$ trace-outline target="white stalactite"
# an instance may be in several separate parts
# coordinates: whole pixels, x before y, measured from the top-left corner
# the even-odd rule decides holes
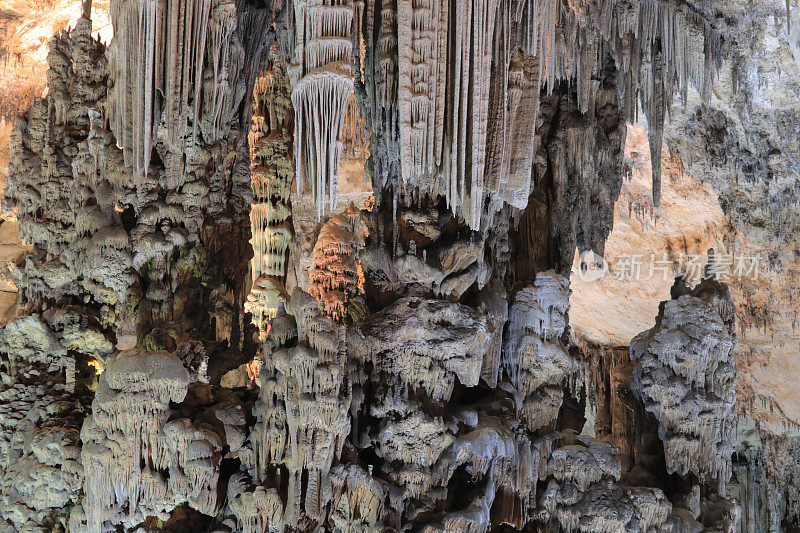
[[[236,25],[236,10],[233,0],[121,0],[111,5],[115,37],[109,49],[109,62],[115,82],[109,91],[108,117],[119,147],[123,148],[126,165],[133,167],[137,180],[147,176],[153,148],[159,143],[163,143],[167,185],[173,189],[183,184],[186,171],[186,149],[198,143],[202,128],[205,142],[212,143],[220,139],[241,98],[239,87],[234,84],[243,66],[243,52],[233,36]]]
[[[295,2],[296,30],[295,70],[297,79],[292,94],[292,103],[295,110],[295,169],[298,194],[311,194],[314,200],[319,218],[324,214],[326,201],[334,210],[338,197],[338,174],[346,113],[353,89],[353,76],[351,64],[352,44],[350,35],[354,12],[353,2],[345,0],[308,0]]]

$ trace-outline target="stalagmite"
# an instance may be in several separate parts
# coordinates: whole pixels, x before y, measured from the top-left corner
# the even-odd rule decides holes
[[[79,434],[80,420],[76,412],[81,407],[75,398],[75,359],[66,349],[74,347],[73,341],[90,340],[99,333],[93,327],[81,332],[68,327],[62,333],[56,321],[43,321],[37,316],[26,316],[9,323],[0,333],[0,362],[2,366],[0,391],[0,490],[3,496],[0,500],[0,521],[10,531],[36,530],[50,515],[64,521],[68,514],[66,508],[75,504],[79,498],[84,473],[80,461],[81,448]],[[65,310],[54,310],[49,316],[63,314]]]
[[[532,287],[525,287],[517,293],[509,310],[508,331],[502,351],[502,365],[515,391],[517,408],[530,430],[536,430],[554,420],[562,403],[561,384],[573,365],[561,339],[567,324],[566,315],[569,305],[569,281],[551,271],[538,274]]]
[[[377,316],[347,333],[353,337],[348,346],[355,355],[364,360],[373,362],[379,371],[396,374],[401,382],[415,388],[422,387],[431,398],[437,401],[447,400],[452,392],[456,377],[463,385],[472,386],[477,384],[483,362],[483,356],[493,336],[499,333],[490,329],[487,319],[468,307],[439,300],[424,300],[414,298],[400,300]]]
[[[165,353],[122,352],[107,367],[101,378],[97,394],[93,403],[93,413],[80,432],[84,445],[82,459],[86,477],[84,508],[87,524],[71,524],[70,530],[85,530],[90,533],[103,531],[103,523],[118,524],[121,519],[130,528],[149,515],[164,515],[181,502],[187,501],[201,512],[214,513],[217,505],[215,493],[220,439],[215,433],[194,427],[187,419],[170,420],[170,402],[181,403],[187,392],[189,376],[178,357]],[[114,509],[127,504],[129,510],[124,517],[118,516]],[[170,470],[169,480],[164,479],[159,471]]]
[[[217,513],[217,480],[223,445],[233,451],[240,445],[225,415],[221,435],[185,418],[160,418],[185,398],[188,381],[208,381],[205,349],[178,350],[176,344],[186,341],[186,331],[207,326],[183,311],[195,307],[194,294],[207,302],[221,284],[240,285],[236,273],[209,274],[206,266],[222,233],[211,215],[225,211],[238,222],[242,182],[250,182],[233,164],[239,150],[237,90],[247,85],[235,59],[243,52],[239,36],[230,32],[240,14],[232,2],[214,2],[214,17],[225,18],[224,48],[215,85],[228,78],[215,109],[217,144],[213,148],[191,143],[187,127],[195,128],[198,144],[208,141],[193,113],[200,118],[206,22],[202,6],[195,2],[124,2],[111,2],[117,33],[113,53],[92,36],[91,2],[84,2],[84,14],[73,30],[62,32],[52,41],[48,79],[55,89],[18,120],[6,199],[18,206],[19,227],[33,247],[17,264],[21,296],[20,319],[1,329],[3,359],[2,404],[15,405],[17,429],[9,426],[10,418],[2,418],[4,466],[1,473],[0,528],[21,531],[52,529],[69,531],[98,530],[116,523],[137,528],[150,515],[167,520],[172,509],[184,504],[210,516]],[[156,364],[143,376],[122,363],[136,344],[152,349],[161,344],[187,357],[163,354],[176,364]],[[143,159],[158,151],[142,175],[125,165],[125,154],[116,145]],[[180,395],[162,382],[179,373],[184,393]],[[239,238],[235,232],[226,239],[232,267]],[[170,150],[181,152],[177,160],[170,159]],[[159,420],[138,416],[143,410]],[[107,129],[110,122],[120,136]],[[183,160],[191,170],[180,169]],[[83,422],[84,438],[78,436]]]
[[[360,240],[355,233],[355,219],[344,213],[333,217],[324,225],[314,247],[313,266],[310,275],[312,283],[308,293],[318,300],[320,310],[335,321],[342,321],[347,314],[348,301],[364,289],[360,287],[358,275],[360,267],[357,260],[357,253],[361,247]]]
[[[654,328],[639,335],[631,342],[631,357],[638,361],[633,380],[633,392],[643,401],[645,409],[656,417],[660,425],[668,471],[684,475],[691,473],[714,485],[723,497],[731,474],[731,433],[735,424],[734,417],[736,366],[732,353],[737,340],[735,333],[735,315],[717,311],[728,307],[731,300],[729,289],[715,280],[706,279],[692,291],[673,300],[664,302]]]
[[[244,533],[281,533],[283,529],[283,502],[275,489],[266,489],[262,486],[257,487],[252,490],[240,491],[245,483],[240,474],[232,478],[228,488],[228,497],[231,509],[237,520],[237,528]]]
[[[288,154],[291,144],[289,128],[290,111],[289,80],[284,59],[272,49],[254,87],[254,118],[249,136],[251,177],[253,199],[250,214],[253,253],[250,271],[252,287],[244,309],[251,313],[263,339],[268,332],[270,320],[275,317],[280,302],[285,302],[283,283],[286,273],[286,263],[288,252],[292,244],[292,231],[288,220],[291,215],[289,199],[293,169]]]

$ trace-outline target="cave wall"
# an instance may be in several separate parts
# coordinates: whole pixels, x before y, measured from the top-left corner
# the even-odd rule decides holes
[[[636,121],[639,108],[648,121],[653,159],[653,203],[658,206],[664,117],[674,96],[709,98],[724,48],[716,20],[693,5],[662,0],[549,1],[233,0],[111,0],[115,37],[108,48],[91,37],[90,2],[76,28],[53,38],[47,95],[16,121],[7,196],[18,209],[21,238],[34,248],[17,266],[20,312],[0,332],[2,364],[2,525],[11,531],[398,531],[734,531],[743,511],[727,490],[734,472],[735,312],[727,287],[707,278],[696,289],[678,285],[651,329],[636,338],[629,351],[584,350],[572,342],[569,324],[569,277],[575,249],[602,252],[625,171],[626,122]],[[369,153],[357,189],[345,191],[341,162],[367,145]]]

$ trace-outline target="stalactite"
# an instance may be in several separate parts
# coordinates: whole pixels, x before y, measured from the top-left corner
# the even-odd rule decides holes
[[[293,105],[296,111],[296,176],[298,195],[307,191],[314,199],[317,209],[318,218],[322,218],[326,203],[335,209],[338,196],[338,167],[342,149],[342,135],[343,125],[353,84],[350,66],[344,63],[337,63],[322,68],[305,76],[294,89],[292,95]]]
[[[442,163],[444,132],[445,88],[446,79],[444,68],[447,56],[447,40],[448,2],[440,0],[429,0],[424,2],[399,2],[397,12],[397,23],[398,27],[397,44],[399,52],[398,65],[399,74],[398,93],[400,129],[400,150],[403,182],[424,184],[433,180],[436,170]],[[388,100],[388,94],[380,94],[384,101]]]
[[[534,134],[509,139],[506,132],[529,131],[525,124],[531,114],[514,110],[520,106],[520,96],[537,110],[539,87],[550,94],[561,80],[576,85],[580,112],[588,115],[594,108],[599,78],[612,59],[626,84],[619,87],[619,106],[627,120],[635,121],[637,102],[640,98],[651,130],[656,204],[660,193],[660,140],[665,114],[676,88],[683,96],[691,83],[707,96],[720,62],[720,39],[714,28],[686,5],[677,5],[665,0],[648,0],[633,4],[616,0],[570,3],[568,8],[554,0],[519,0],[459,2],[452,6],[445,2],[427,1],[422,3],[403,3],[398,5],[398,83],[399,155],[401,170],[395,179],[434,194],[442,194],[473,229],[481,227],[485,197],[502,199],[521,209],[526,205],[530,185],[528,163],[534,150]],[[373,147],[378,188],[389,180],[391,145]],[[386,109],[383,79],[392,72],[392,63],[381,60],[382,70],[371,88],[377,110]],[[394,13],[390,4],[383,6],[386,22]],[[490,210],[498,210],[503,203],[495,200]],[[451,97],[447,106],[444,102],[445,86]],[[498,95],[490,108],[491,93]],[[497,88],[490,89],[492,76]],[[517,129],[509,120],[519,121]]]
[[[237,25],[237,14],[235,4],[232,0],[215,0],[212,6],[207,29],[207,62],[210,62],[210,71],[205,76],[211,75],[210,79],[204,80],[204,100],[203,111],[205,115],[200,125],[196,124],[194,131],[195,140],[199,126],[202,130],[205,142],[212,143],[220,140],[225,132],[225,127],[232,118],[243,96],[242,85],[238,84],[240,71],[244,68],[244,53],[233,36]]]
[[[539,97],[540,93],[539,66],[541,59],[514,46],[517,39],[511,35],[519,30],[519,23],[512,20],[507,12],[501,20],[502,35],[496,38],[495,57],[506,57],[505,62],[498,62],[494,65],[492,74],[491,113],[487,140],[486,191],[494,204],[505,202],[521,210],[527,205],[534,159],[538,147],[535,132],[536,122],[539,112]]]
[[[297,36],[294,69],[299,71],[299,79],[295,80],[292,95],[292,103],[295,110],[295,158],[296,184],[298,194],[311,194],[316,205],[318,218],[322,217],[327,203],[334,210],[338,196],[338,179],[339,163],[343,148],[342,143],[345,119],[353,87],[353,76],[351,64],[352,43],[350,34],[353,17],[353,5],[350,1],[324,0],[320,2],[298,2],[295,6],[296,15],[299,19],[296,25]]]
[[[174,1],[168,8],[155,0],[114,2],[112,13],[116,38],[109,51],[111,66],[115,73],[115,83],[110,92],[110,109],[111,127],[124,151],[126,164],[134,167],[137,176],[146,176],[154,143],[156,121],[161,111],[156,105],[155,91],[161,89],[168,93],[167,112],[177,119],[168,123],[170,137],[174,142],[185,130],[187,124],[178,120],[176,115],[184,112],[188,106],[188,97],[181,73],[186,72],[189,81],[197,81],[202,68],[205,39],[198,39],[198,33],[204,32],[211,0],[191,1],[184,5]],[[199,61],[184,66],[183,49],[191,59],[190,50],[201,50]],[[166,67],[169,77],[165,82],[161,62],[162,54],[169,49]],[[201,13],[196,26],[185,27],[191,23],[195,6]],[[183,47],[179,47],[178,34],[179,28],[186,31]],[[173,39],[162,33],[165,24]],[[138,54],[127,54],[130,49],[138,49]]]
[[[351,94],[345,119],[343,131],[343,151],[342,155],[358,160],[363,164],[367,160],[369,145],[369,133],[364,131],[366,130],[359,114],[358,106],[356,102],[355,94]]]
[[[283,283],[286,273],[286,260],[293,241],[289,220],[291,213],[289,202],[291,183],[294,174],[289,154],[291,146],[289,81],[285,60],[273,46],[255,83],[254,92],[254,116],[249,138],[251,165],[251,186],[253,197],[250,214],[253,252],[250,271],[252,287],[244,308],[251,313],[264,341],[269,330],[269,321],[275,317],[280,302],[285,302]]]
[[[488,126],[490,74],[495,25],[500,0],[457,2],[452,13],[447,2],[433,0],[422,4],[399,3],[398,7],[399,89],[400,156],[403,182],[436,193],[441,192],[474,230],[479,227],[483,200],[486,141]],[[453,83],[453,98],[449,104],[444,100],[448,79]],[[454,62],[448,55],[448,38],[455,40]],[[450,20],[456,22],[451,34]],[[447,105],[452,105],[452,111],[446,113]]]
[[[122,0],[111,5],[116,37],[108,51],[115,82],[110,88],[108,115],[119,146],[123,148],[126,165],[132,166],[138,180],[147,177],[154,147],[163,142],[163,158],[167,167],[167,185],[174,188],[181,186],[186,178],[186,150],[199,143],[201,130],[205,143],[213,143],[220,139],[242,96],[238,73],[243,69],[243,52],[233,33],[236,26],[236,10],[233,0],[192,0],[185,2],[174,0]],[[160,133],[162,112],[165,131]],[[134,49],[139,50],[135,55],[127,52]]]
[[[700,484],[709,527],[732,528],[737,505],[717,497],[707,481],[728,475],[730,367],[715,360],[719,346],[666,362],[697,397],[726,397],[686,443],[673,437],[671,421],[680,414],[641,373],[639,396],[669,431],[660,437],[668,448],[667,467],[680,473],[699,473],[699,484],[669,479],[667,493],[626,476],[627,451],[577,432],[591,430],[579,417],[598,404],[581,383],[569,330],[569,270],[575,246],[603,246],[623,169],[624,124],[641,98],[657,146],[672,93],[707,79],[714,51],[709,26],[681,3],[611,0],[311,0],[260,2],[225,0],[113,0],[119,41],[112,55],[111,98],[105,111],[118,139],[100,121],[106,77],[92,70],[102,89],[88,106],[74,89],[97,89],[80,76],[82,40],[55,39],[51,51],[52,97],[36,104],[14,133],[14,174],[31,176],[29,189],[12,179],[10,193],[20,207],[20,227],[37,248],[25,266],[25,296],[44,313],[11,322],[0,333],[0,400],[47,397],[18,380],[43,381],[43,368],[66,398],[79,388],[87,357],[102,374],[82,435],[64,439],[57,470],[66,476],[58,498],[74,508],[69,531],[178,528],[182,515],[220,530],[253,532],[297,530],[473,532],[507,528],[591,531],[697,530]],[[339,159],[367,149],[377,205],[323,217],[337,205]],[[12,471],[19,452],[4,436],[10,425],[0,417],[0,472]],[[586,370],[586,384],[610,378],[603,394],[615,398],[614,370],[597,365]],[[63,302],[100,313],[109,337],[84,325],[95,316],[50,307]],[[0,511],[10,516],[20,491],[0,477]],[[736,314],[731,302],[717,300],[707,306],[727,326]],[[666,347],[642,341],[639,361],[653,363]],[[116,306],[137,317],[119,325],[107,309]],[[774,515],[798,504],[773,495]],[[308,199],[316,205],[316,220],[300,219]],[[105,267],[107,255],[123,266],[123,274]],[[264,38],[259,27],[295,35]],[[248,82],[255,85],[243,109],[239,105]],[[260,339],[240,308],[252,314]],[[136,343],[153,351],[122,349]]]
[[[541,85],[547,87],[548,94],[553,92],[555,81],[556,59],[556,29],[562,4],[558,1],[548,0],[518,0],[506,8],[510,10],[514,9],[514,20],[520,24],[521,37],[519,43],[523,50],[531,55],[539,57],[539,77]]]
[[[252,270],[253,280],[263,275],[274,276],[280,279],[285,273],[285,265],[286,253],[292,242],[291,231],[285,221],[288,217],[288,210],[280,204],[258,203],[253,205],[251,212],[251,222],[253,230],[253,237],[254,257],[252,261]]]
[[[400,174],[399,162],[400,142],[397,130],[398,116],[398,53],[397,8],[395,0],[380,1],[379,25],[376,29],[373,24],[375,0],[369,0],[367,6],[366,27],[363,34],[366,46],[365,62],[367,74],[361,91],[372,97],[367,99],[373,105],[361,107],[361,115],[368,124],[371,132],[370,149],[373,155],[372,162],[372,180],[374,189],[381,190],[388,184],[399,178]],[[369,45],[374,42],[374,46]]]

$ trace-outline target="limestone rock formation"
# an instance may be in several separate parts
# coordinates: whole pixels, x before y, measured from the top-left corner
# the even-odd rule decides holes
[[[509,309],[509,320],[503,350],[503,361],[504,369],[515,388],[515,400],[522,419],[531,430],[535,431],[555,420],[562,403],[562,383],[572,367],[572,361],[562,340],[567,324],[567,315],[569,296],[568,281],[551,271],[537,274],[533,286],[524,288],[517,293]]]
[[[363,290],[362,283],[359,279],[361,268],[357,260],[357,254],[361,247],[361,239],[355,235],[359,213],[354,209],[350,211],[334,216],[322,227],[313,251],[312,269],[310,273],[311,283],[309,293],[318,300],[321,311],[334,320],[342,320],[347,314],[348,301]]]
[[[736,366],[732,353],[736,343],[735,326],[735,312],[728,288],[709,278],[693,290],[664,303],[654,328],[636,337],[631,344],[631,357],[638,360],[633,377],[633,392],[643,400],[645,410],[653,414],[659,422],[659,433],[663,441],[668,471],[684,475],[691,473],[710,483],[715,483],[723,496],[731,474],[732,434],[735,424],[734,417]]]
[[[254,89],[254,111],[249,139],[253,202],[250,212],[253,254],[250,276],[252,281],[252,288],[244,308],[250,313],[262,336],[266,335],[270,320],[276,316],[281,301],[287,301],[281,293],[285,291],[284,284],[288,251],[292,244],[292,231],[288,220],[291,214],[289,201],[291,185],[294,174],[290,154],[290,148],[292,144],[290,87],[286,61],[274,45],[265,59]]]
[[[0,516],[3,529],[11,531],[35,530],[42,527],[56,528],[67,523],[68,508],[79,500],[83,479],[83,470],[80,460],[81,450],[80,435],[80,405],[65,382],[66,373],[62,371],[52,372],[35,361],[50,353],[47,348],[40,346],[32,349],[28,356],[18,362],[18,374],[13,378],[4,372],[0,398],[2,405],[0,412],[0,454],[3,462],[1,482],[3,498],[0,502]],[[54,355],[60,350],[67,353],[61,345],[55,343],[56,349]],[[74,364],[67,370],[74,372]]]
[[[614,206],[631,163],[623,151],[628,125],[642,113],[648,124],[653,178],[649,207],[657,214],[661,195],[661,150],[674,99],[701,106],[715,99],[729,24],[709,2],[653,0],[110,0],[114,37],[108,47],[92,37],[91,1],[85,0],[79,23],[51,40],[47,92],[15,121],[7,197],[19,220],[20,237],[32,247],[14,266],[19,310],[0,330],[0,531],[192,531],[235,532],[735,531],[739,523],[777,530],[798,521],[798,448],[753,434],[737,442],[737,312],[729,287],[709,276],[694,290],[678,283],[652,328],[624,347],[585,346],[570,331],[570,277],[576,250],[602,253],[614,219]],[[790,487],[766,503],[754,472],[779,466]],[[765,449],[781,459],[772,467],[756,459]]]
[[[400,384],[416,389],[421,387],[434,400],[441,401],[450,399],[456,379],[467,387],[477,385],[483,362],[483,354],[488,350],[493,337],[499,333],[488,324],[486,318],[469,307],[440,300],[401,299],[378,315],[369,318],[352,331],[353,338],[348,340],[348,345],[355,356],[365,361],[373,362],[375,370],[396,376]]]
[[[291,75],[293,80],[292,103],[295,110],[295,153],[296,185],[298,193],[307,191],[315,200],[318,218],[322,216],[327,201],[333,210],[337,204],[339,162],[342,154],[343,132],[346,115],[353,89],[353,76],[350,58],[352,51],[351,27],[354,15],[353,3],[349,0],[302,0],[293,3],[296,23],[295,48]]]

